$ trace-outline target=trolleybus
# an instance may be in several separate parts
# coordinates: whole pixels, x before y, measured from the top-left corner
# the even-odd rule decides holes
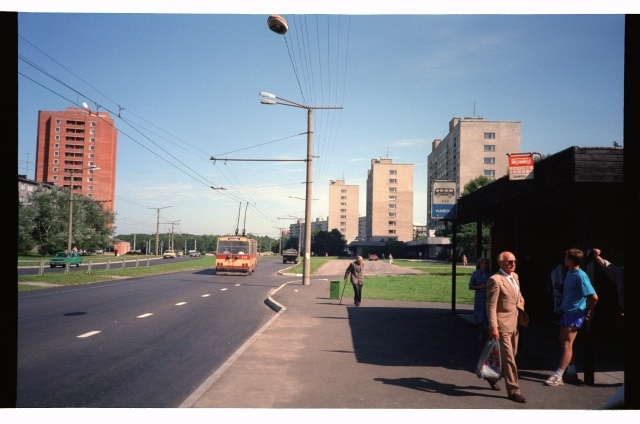
[[[218,238],[216,254],[216,275],[250,275],[255,269],[257,265],[257,241],[244,235],[233,235],[231,236],[222,236]]]

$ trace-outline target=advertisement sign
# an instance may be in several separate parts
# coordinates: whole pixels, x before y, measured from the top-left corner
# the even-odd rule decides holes
[[[509,180],[517,180],[534,179],[534,174],[533,170],[534,168],[534,164],[533,153],[526,154],[509,154]]]
[[[456,183],[453,181],[434,181],[433,187],[431,217],[435,219],[454,219],[456,215],[455,207],[457,199],[456,194]]]

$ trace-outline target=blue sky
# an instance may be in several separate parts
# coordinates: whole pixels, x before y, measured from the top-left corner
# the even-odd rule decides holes
[[[114,111],[119,134],[116,193],[116,233],[155,233],[156,207],[174,206],[161,211],[161,221],[182,221],[175,231],[199,234],[222,234],[234,231],[241,207],[240,229],[247,201],[246,231],[277,238],[278,229],[295,221],[280,218],[304,215],[304,202],[289,196],[304,198],[305,162],[211,162],[210,156],[243,159],[298,160],[306,158],[306,111],[299,108],[260,105],[260,90],[313,106],[343,106],[342,110],[315,110],[314,119],[314,199],[312,216],[327,219],[329,180],[344,179],[347,184],[360,184],[360,213],[364,215],[365,182],[371,160],[389,156],[396,163],[414,163],[414,223],[426,224],[427,160],[433,139],[445,137],[452,117],[482,116],[485,120],[521,121],[521,150],[550,154],[572,146],[610,146],[623,141],[624,15],[536,13],[508,14],[429,14],[425,12],[398,14],[310,10],[284,15],[290,23],[285,37],[271,32],[265,23],[270,12],[162,13],[149,14],[73,12],[20,12],[19,17],[19,106],[18,173],[34,177],[38,110],[60,110],[86,102],[93,110]],[[211,190],[211,184],[228,190]]]

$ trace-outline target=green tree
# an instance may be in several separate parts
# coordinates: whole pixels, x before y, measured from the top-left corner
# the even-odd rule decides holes
[[[338,229],[333,228],[330,232],[324,231],[319,231],[314,235],[311,250],[317,255],[324,255],[327,253],[332,256],[338,256],[344,253],[344,250],[346,243],[343,236]]]
[[[69,208],[69,192],[65,190],[54,190],[39,188],[29,197],[29,203],[19,208],[19,234],[30,234],[31,240],[38,248],[39,253],[44,255],[67,249],[68,238]],[[72,244],[81,249],[94,249],[106,246],[112,233],[113,214],[103,208],[102,204],[85,196],[74,194],[73,203],[73,225]]]
[[[19,200],[18,205],[18,253],[26,253],[32,250],[37,245],[32,234],[32,227],[34,219],[34,210],[25,206]]]

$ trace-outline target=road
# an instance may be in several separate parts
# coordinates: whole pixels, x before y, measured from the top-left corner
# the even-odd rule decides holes
[[[18,301],[18,371],[17,408],[60,407],[148,408],[177,407],[212,373],[273,316],[274,312],[263,303],[270,291],[288,280],[275,272],[284,266],[277,259],[263,260],[252,276],[216,276],[215,271],[208,269],[80,286],[57,288],[20,293]]]

